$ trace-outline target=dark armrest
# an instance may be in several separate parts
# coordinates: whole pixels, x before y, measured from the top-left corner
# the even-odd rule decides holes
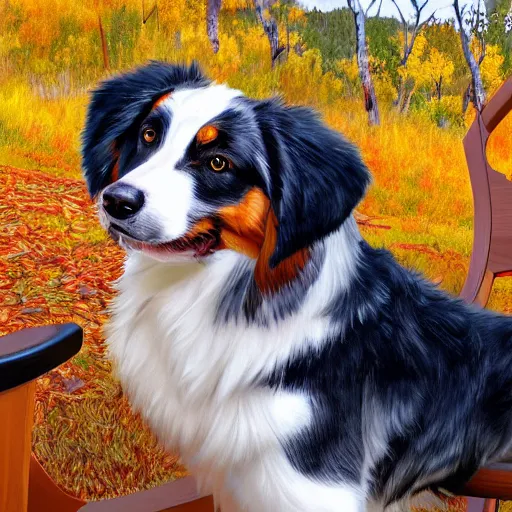
[[[60,325],[51,325],[24,329],[0,338],[0,392],[10,389],[28,382],[55,368],[79,352],[82,345],[83,332],[81,327],[73,323],[67,323]]]

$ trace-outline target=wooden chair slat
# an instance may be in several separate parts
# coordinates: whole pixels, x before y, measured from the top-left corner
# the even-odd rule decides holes
[[[29,471],[34,408],[35,388],[35,381],[20,386],[0,393],[0,416],[1,420],[0,441],[0,511],[17,512],[26,512],[28,501]]]

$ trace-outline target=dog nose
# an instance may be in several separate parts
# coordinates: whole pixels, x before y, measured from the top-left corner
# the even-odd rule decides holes
[[[103,207],[110,216],[119,220],[124,220],[136,214],[142,207],[144,203],[144,195],[142,191],[130,185],[123,183],[119,183],[104,192],[103,197]]]

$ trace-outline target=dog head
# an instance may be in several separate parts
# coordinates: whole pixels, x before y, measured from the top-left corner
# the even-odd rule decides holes
[[[213,83],[203,76],[197,65],[183,66],[153,62],[135,71],[107,80],[93,93],[83,134],[83,167],[90,195],[97,200],[102,222],[113,238],[125,247],[146,253],[158,260],[172,261],[202,257],[224,249],[234,250],[256,259],[260,270],[296,269],[305,263],[310,246],[340,227],[362,197],[369,182],[369,174],[356,149],[339,134],[326,126],[312,110],[302,107],[288,107],[276,99],[261,101],[246,98],[240,91]]]

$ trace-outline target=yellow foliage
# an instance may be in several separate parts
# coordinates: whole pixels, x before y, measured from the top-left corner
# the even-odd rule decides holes
[[[428,44],[426,37],[421,32],[417,37],[411,53],[408,58],[406,66],[399,67],[398,72],[404,82],[411,81],[414,83],[414,89],[420,87],[429,81],[430,77],[426,75],[423,68],[425,51],[427,50]],[[399,42],[402,47],[404,39],[402,32],[399,35]]]
[[[288,19],[290,23],[299,24],[306,24],[307,20],[305,13],[303,10],[296,6],[293,6],[289,11],[288,15]]]
[[[385,68],[385,63],[375,57],[370,55],[369,58],[369,65],[376,94],[379,102],[391,103],[396,95],[396,90],[393,84],[389,73]],[[341,59],[336,62],[336,70],[342,74],[344,82],[347,86],[345,90],[348,90],[351,95],[359,97],[362,93],[360,83],[360,78],[357,58],[355,55],[350,59]]]
[[[503,81],[503,76],[502,65],[504,61],[504,57],[501,54],[498,45],[487,45],[485,58],[483,60],[480,67],[481,76],[488,95],[492,94],[501,84]]]
[[[488,141],[486,149],[488,161],[493,169],[506,175],[510,181],[512,178],[512,167],[510,164],[512,160],[512,149],[510,141],[510,135],[512,132],[512,114],[509,113],[493,132]]]
[[[25,81],[17,79],[4,83],[0,89],[0,136],[4,142],[11,143],[15,153],[19,156],[28,156],[36,147],[38,152],[45,152],[52,157],[56,167],[79,169],[79,155],[78,151],[80,130],[83,125],[85,107],[87,98],[83,96],[61,98],[54,100],[43,99],[37,95]]]
[[[492,94],[499,86],[503,80],[503,72],[501,68],[504,61],[503,55],[501,55],[499,47],[495,45],[486,44],[485,49],[485,55],[480,66],[481,77],[488,94]],[[481,43],[476,37],[471,38],[470,46],[471,50],[474,55],[476,60],[479,61],[483,51]]]
[[[433,80],[438,81],[442,77],[444,85],[448,85],[452,83],[454,68],[453,62],[449,60],[447,56],[436,48],[430,48],[428,57],[423,65],[425,75],[430,76]]]
[[[236,11],[251,8],[254,6],[252,0],[223,0],[221,6],[222,10],[232,13],[235,13]]]
[[[342,74],[346,83],[349,89],[353,94],[355,88],[359,87],[360,84],[359,71],[356,54],[352,59],[342,59],[338,60],[335,64],[337,71]]]
[[[336,66],[338,70],[342,73],[352,82],[358,81],[359,76],[359,72],[357,60],[355,54],[352,59],[342,59],[337,61]]]
[[[373,81],[377,98],[380,104],[388,105],[392,103],[396,97],[396,89],[392,82],[388,72],[386,72],[378,76],[374,77]]]
[[[187,11],[187,0],[160,0],[158,4],[159,17],[161,25],[164,27],[166,32],[173,33],[181,30],[182,21]]]
[[[290,53],[287,62],[284,63],[279,71],[279,86],[288,102],[296,104],[312,104],[317,105],[324,104],[339,98],[342,92],[343,88],[342,82],[331,73],[322,73],[322,59],[320,53],[317,49],[306,50],[301,58],[293,52]]]
[[[463,120],[462,117],[462,97],[459,95],[443,95],[440,100],[435,96],[428,102],[426,104],[416,115],[426,120],[430,120],[439,123],[442,121],[451,125],[459,126]]]

